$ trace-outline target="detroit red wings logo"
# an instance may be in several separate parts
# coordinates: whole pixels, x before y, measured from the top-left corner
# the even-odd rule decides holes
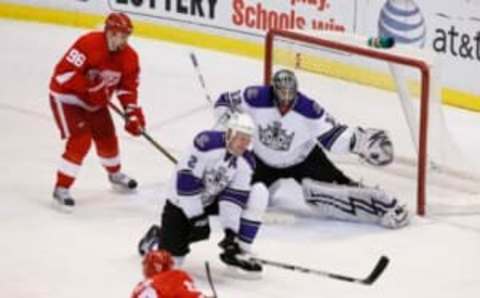
[[[109,69],[104,70],[92,69],[88,71],[87,76],[88,78],[91,82],[104,81],[107,87],[110,87],[118,85],[121,79],[122,74],[118,71],[108,70]]]

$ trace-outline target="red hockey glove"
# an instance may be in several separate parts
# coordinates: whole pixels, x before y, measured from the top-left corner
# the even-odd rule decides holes
[[[104,81],[102,80],[101,80],[93,86],[89,88],[88,89],[87,101],[92,104],[94,105],[101,106],[106,106],[108,103],[110,96],[110,94],[106,85]]]
[[[125,130],[131,134],[135,136],[136,136],[140,135],[143,131],[145,127],[145,120],[142,109],[139,107],[135,105],[129,104],[126,109],[126,117]]]

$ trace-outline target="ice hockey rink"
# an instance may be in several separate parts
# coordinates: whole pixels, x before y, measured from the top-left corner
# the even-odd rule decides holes
[[[78,202],[73,214],[63,214],[53,209],[51,195],[56,166],[63,149],[48,104],[48,84],[53,67],[64,51],[84,30],[49,25],[0,20],[0,123],[2,140],[0,147],[1,172],[0,187],[0,288],[2,297],[28,298],[129,297],[135,284],[142,278],[137,246],[138,241],[150,224],[157,222],[173,165],[142,138],[134,139],[123,132],[121,120],[116,117],[124,170],[140,182],[139,190],[133,194],[120,194],[111,190],[105,174],[92,150],[86,160],[72,193]],[[400,298],[411,297],[446,297],[471,298],[480,296],[480,195],[451,188],[437,191],[439,204],[449,206],[457,197],[464,202],[461,212],[430,215],[424,218],[414,217],[411,226],[394,231],[368,225],[315,219],[300,210],[283,222],[264,225],[258,236],[255,251],[260,257],[358,277],[366,276],[381,255],[387,255],[391,261],[385,272],[373,286],[363,286],[314,275],[264,266],[263,279],[250,281],[230,278],[218,259],[219,249],[216,245],[223,235],[217,219],[212,220],[213,232],[210,240],[194,245],[184,268],[194,276],[197,286],[210,294],[203,263],[209,260],[219,298],[260,297],[264,298],[301,297],[343,298],[380,297]],[[255,60],[134,37],[131,42],[140,54],[142,71],[139,101],[145,110],[148,132],[177,157],[198,131],[212,126],[212,110],[189,59],[189,54],[193,49],[197,56],[210,93],[214,99],[222,92],[261,82],[262,64]],[[466,155],[477,164],[480,150],[480,115],[450,108],[446,115],[453,137]],[[378,174],[372,184],[388,182],[399,197],[408,200],[412,211],[415,191],[404,179]],[[342,85],[331,85],[314,95],[320,98],[335,98],[344,95]],[[284,196],[293,201],[302,201],[297,186],[287,182],[284,186]],[[369,90],[359,96],[375,100],[382,92]],[[362,101],[350,101],[351,110],[355,111],[363,106]],[[329,109],[336,112],[333,104]]]

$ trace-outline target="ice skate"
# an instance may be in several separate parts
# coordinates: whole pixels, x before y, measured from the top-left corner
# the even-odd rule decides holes
[[[219,255],[222,262],[223,262],[227,265],[229,270],[228,274],[232,275],[246,279],[257,279],[261,278],[261,274],[263,269],[261,264],[256,261],[252,259],[252,255],[248,252],[240,248],[240,246],[236,240],[235,235],[231,232],[227,230],[226,233],[226,237],[218,245],[225,250]]]
[[[138,187],[136,186],[138,185],[136,181],[125,174],[121,172],[117,172],[119,173],[109,174],[109,180],[111,183],[114,189],[118,191],[125,191],[129,192],[134,190]]]
[[[227,274],[231,276],[250,280],[261,279],[262,273],[263,268],[261,264],[256,261],[252,259],[252,255],[247,252],[241,251],[236,254],[231,254],[226,252],[220,253],[220,259],[226,264],[228,269]]]
[[[53,192],[54,206],[55,207],[61,211],[69,213],[73,212],[73,208],[75,204],[75,202],[73,198],[72,198],[70,194],[69,189],[62,187],[56,187]]]
[[[138,245],[138,250],[139,254],[143,256],[144,255],[148,252],[154,250],[158,250],[160,241],[160,237],[161,229],[160,227],[156,225],[152,225],[144,236],[143,236]]]

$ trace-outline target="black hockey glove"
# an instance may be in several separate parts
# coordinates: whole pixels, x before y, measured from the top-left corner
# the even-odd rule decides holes
[[[210,228],[207,214],[203,214],[189,219],[190,229],[189,240],[190,242],[194,242],[204,240],[209,238],[210,232]]]

